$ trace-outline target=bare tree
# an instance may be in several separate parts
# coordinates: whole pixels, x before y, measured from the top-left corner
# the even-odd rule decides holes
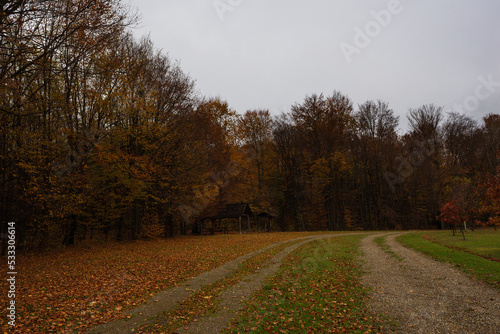
[[[467,173],[473,171],[469,169],[474,167],[477,157],[476,152],[479,150],[480,136],[479,128],[477,122],[470,117],[466,115],[455,113],[450,113],[443,127],[444,140],[446,151],[451,160],[451,164],[455,166],[460,167]]]

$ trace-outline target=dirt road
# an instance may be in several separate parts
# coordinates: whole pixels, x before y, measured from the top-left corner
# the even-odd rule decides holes
[[[399,323],[398,333],[457,333],[500,334],[500,293],[482,283],[475,281],[462,272],[447,264],[435,261],[419,253],[404,247],[394,240],[398,234],[390,233],[386,240],[390,250],[401,257],[402,261],[382,250],[373,240],[377,235],[368,236],[362,240],[362,248],[365,254],[367,274],[363,278],[363,284],[372,288],[370,307],[373,312],[388,315]]]

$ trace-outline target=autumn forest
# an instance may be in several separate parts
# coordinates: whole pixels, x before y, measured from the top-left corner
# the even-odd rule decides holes
[[[500,223],[500,115],[492,110],[479,122],[465,114],[445,111],[432,103],[407,109],[408,129],[398,133],[399,119],[388,101],[368,101],[355,105],[346,92],[304,93],[304,99],[293,104],[290,112],[275,116],[267,110],[236,111],[221,97],[207,97],[197,90],[194,80],[182,70],[179,63],[157,49],[149,38],[136,39],[130,30],[137,24],[137,15],[120,0],[21,1],[0,1],[3,11],[0,16],[0,217],[4,234],[9,222],[16,222],[19,250],[32,251],[76,244],[85,240],[120,241],[191,234],[201,219],[213,215],[226,204],[248,202],[254,213],[268,212],[272,215],[275,229],[285,231],[419,229],[444,228],[459,224],[494,225]],[[262,227],[254,219],[252,229],[258,232]]]

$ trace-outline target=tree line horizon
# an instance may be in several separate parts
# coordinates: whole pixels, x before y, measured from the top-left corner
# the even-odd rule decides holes
[[[292,106],[291,111],[273,117],[268,110],[251,110],[239,115],[224,99],[206,97],[197,92],[194,82],[174,61],[157,49],[148,37],[135,39],[129,30],[137,23],[137,15],[119,0],[14,0],[5,2],[0,20],[0,153],[1,189],[0,218],[3,231],[9,221],[16,222],[19,248],[28,251],[71,245],[90,239],[121,241],[188,234],[198,219],[212,215],[225,203],[249,202],[255,212],[276,213],[276,226],[284,231],[329,230],[427,229],[466,222],[490,225],[498,223],[500,207],[499,151],[500,147],[500,114],[491,112],[479,123],[465,114],[443,112],[442,107],[428,104],[408,111],[408,130],[398,135],[399,118],[385,101],[367,101],[355,107],[348,96],[336,90],[331,95],[311,94]]]

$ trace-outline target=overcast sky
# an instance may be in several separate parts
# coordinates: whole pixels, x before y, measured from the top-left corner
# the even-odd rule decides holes
[[[400,119],[400,129],[406,129],[406,114],[408,109],[431,103],[442,106],[448,111],[461,110],[479,120],[488,113],[500,113],[500,0],[364,0],[215,0],[129,0],[142,16],[141,27],[134,32],[138,36],[149,34],[156,46],[172,58],[180,61],[182,69],[196,81],[198,90],[205,96],[219,96],[240,113],[254,109],[269,109],[275,116],[283,111],[289,111],[292,104],[302,102],[305,96],[314,93],[332,94],[334,90],[341,91],[353,100],[355,108],[364,101],[380,99],[388,102]]]

